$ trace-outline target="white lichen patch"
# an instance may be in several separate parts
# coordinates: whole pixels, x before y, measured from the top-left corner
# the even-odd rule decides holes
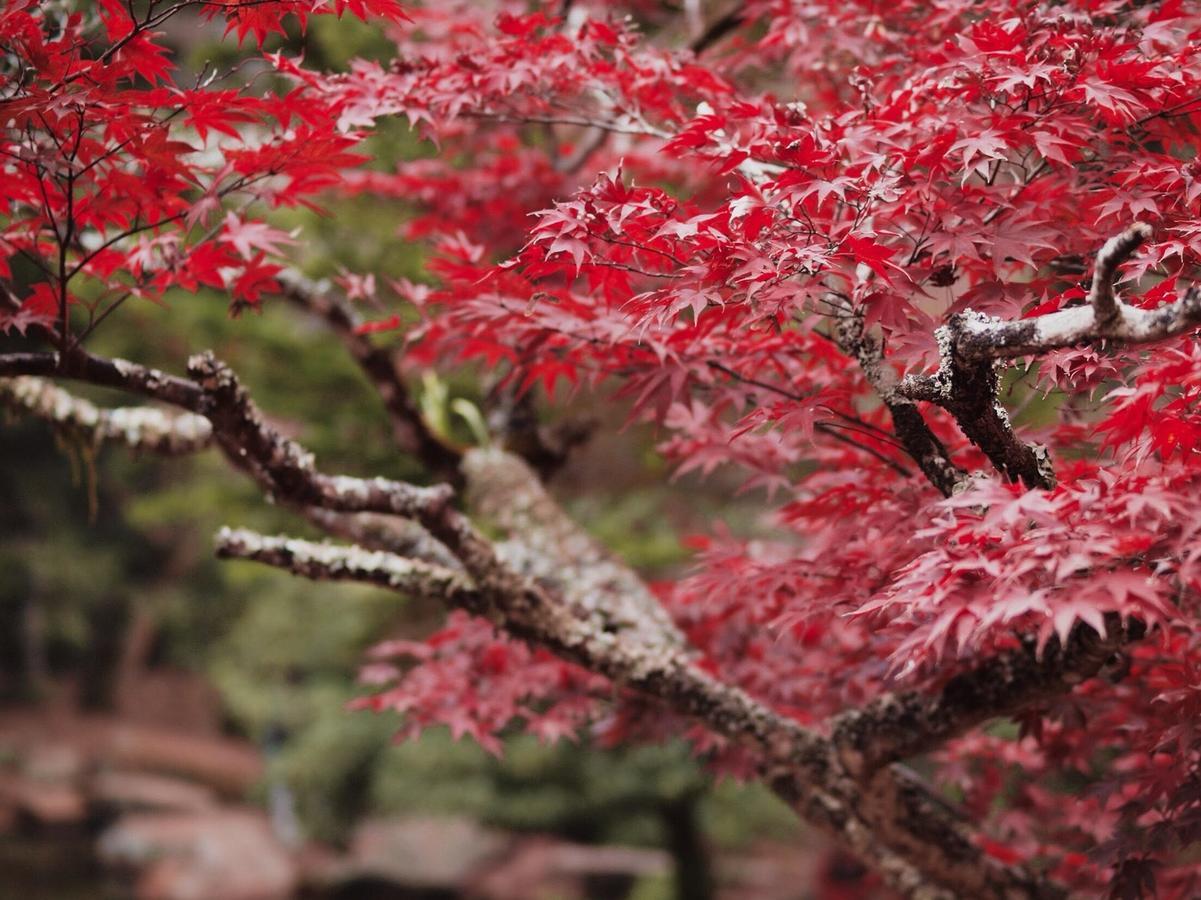
[[[219,552],[227,556],[259,561],[311,577],[358,581],[388,587],[399,592],[445,600],[452,599],[454,594],[474,590],[474,585],[464,573],[382,551],[365,549],[356,545],[342,545],[325,542],[315,542],[283,536],[269,537],[249,530],[224,527],[217,533],[216,544]]]
[[[508,568],[550,591],[582,625],[584,637],[602,647],[615,646],[618,639],[626,647],[661,650],[684,645],[683,637],[641,579],[596,542],[560,508],[523,460],[499,448],[478,448],[467,452],[462,467],[468,483],[468,501],[477,516],[506,533],[506,539],[494,545],[498,556]]]
[[[33,415],[97,445],[107,442],[118,442],[132,449],[177,454],[202,449],[210,444],[213,436],[211,423],[204,417],[189,413],[172,413],[152,407],[126,407],[106,410],[78,397],[44,379],[31,376],[0,380],[0,402],[12,409]]]

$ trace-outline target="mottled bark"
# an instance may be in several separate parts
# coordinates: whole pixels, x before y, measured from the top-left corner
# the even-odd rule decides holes
[[[167,455],[180,455],[204,449],[212,443],[212,429],[208,420],[197,414],[169,412],[153,407],[135,407],[104,409],[71,394],[46,379],[28,376],[0,380],[0,406],[47,421],[56,428],[95,445],[110,442],[120,443],[131,449]]]
[[[1116,614],[1108,618],[1105,636],[1084,624],[1077,625],[1063,646],[1054,638],[1040,652],[1033,637],[1024,639],[1018,649],[1001,652],[952,677],[936,691],[913,691],[885,694],[865,706],[834,717],[831,735],[845,766],[858,777],[866,777],[888,763],[921,755],[989,720],[1024,710],[1068,693],[1073,687],[1098,674],[1126,645],[1143,637],[1146,629],[1139,621],[1122,622]]]
[[[967,473],[953,462],[944,446],[929,427],[911,399],[896,390],[896,374],[885,356],[881,341],[865,329],[862,313],[852,309],[849,302],[837,296],[831,296],[831,302],[838,310],[835,339],[842,351],[859,363],[865,377],[887,408],[893,420],[895,433],[907,452],[933,486],[946,496],[950,496],[967,479]]]

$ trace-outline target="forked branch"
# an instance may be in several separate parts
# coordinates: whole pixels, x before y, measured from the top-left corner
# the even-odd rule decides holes
[[[1178,301],[1148,310],[1122,302],[1113,291],[1118,269],[1151,235],[1150,227],[1138,222],[1105,243],[1097,255],[1087,304],[1021,320],[1003,320],[967,310],[954,316],[936,332],[940,349],[940,368],[932,375],[907,376],[894,386],[894,395],[908,400],[933,402],[949,411],[969,439],[981,449],[1003,475],[1035,488],[1051,488],[1056,481],[1045,448],[1025,443],[1016,436],[997,397],[997,366],[1003,360],[1035,355],[1067,347],[1104,341],[1132,344],[1158,342],[1201,326],[1201,289],[1191,285]]]

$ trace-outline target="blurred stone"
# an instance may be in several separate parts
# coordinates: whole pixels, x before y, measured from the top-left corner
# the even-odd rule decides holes
[[[87,805],[81,792],[70,785],[30,783],[22,798],[19,811],[41,826],[49,827],[82,824],[87,818]]]
[[[103,863],[139,871],[136,894],[142,900],[279,900],[291,897],[299,882],[295,863],[272,835],[265,817],[255,812],[234,810],[214,810],[194,813],[128,814],[102,834],[97,850]]]
[[[626,897],[640,878],[669,876],[671,869],[670,857],[662,851],[627,847],[580,845],[543,837],[523,839],[506,854],[504,860],[471,880],[465,887],[465,895],[473,900],[523,900],[530,897],[549,895],[566,900],[597,900]]]
[[[216,804],[213,792],[204,786],[173,778],[136,772],[101,772],[91,780],[90,795],[92,802],[101,809],[128,812],[172,811],[179,812],[199,811],[211,808]]]
[[[229,797],[240,798],[262,778],[263,766],[260,750],[246,741],[173,732],[168,729],[132,726],[113,716],[82,715],[70,710],[47,714],[35,710],[0,710],[0,733],[3,737],[2,753],[13,756],[23,773],[56,781],[92,768],[109,767],[125,770],[144,770],[198,781]]]
[[[50,828],[79,825],[86,821],[88,812],[86,801],[81,792],[71,783],[35,780],[22,775],[7,774],[0,777],[0,820],[5,820],[12,828],[24,822],[37,826]]]
[[[114,698],[115,711],[120,721],[132,725],[192,736],[216,739],[221,736],[221,705],[219,693],[212,685],[194,673],[162,667],[153,669],[139,668],[119,679]]]
[[[39,742],[26,749],[21,759],[21,772],[25,777],[34,781],[56,783],[71,782],[78,778],[84,767],[85,759],[79,749],[66,741]]]
[[[504,852],[511,845],[511,839],[501,833],[488,829],[469,819],[444,817],[408,817],[369,820],[357,828],[353,836],[348,859],[331,874],[333,885],[344,885],[358,881],[376,883],[382,882],[408,888],[432,891],[455,891],[469,880],[474,873]]]
[[[319,890],[336,881],[346,863],[345,858],[329,846],[314,842],[307,842],[292,854],[298,868],[302,885]]]
[[[228,797],[240,797],[261,778],[263,769],[261,755],[255,747],[245,742],[222,738],[205,738],[158,729],[129,726],[117,722],[101,733],[101,742],[97,743],[98,756],[101,761],[123,769],[143,769],[171,775],[180,775],[205,784]]]

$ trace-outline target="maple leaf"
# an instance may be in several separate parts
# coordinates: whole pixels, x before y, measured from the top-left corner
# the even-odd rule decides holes
[[[15,311],[9,312],[0,310],[0,332],[15,331],[23,336],[31,326],[46,327],[54,324],[58,315],[59,305],[59,298],[52,285],[44,282],[36,285]]]
[[[297,232],[286,233],[261,222],[240,219],[235,213],[229,212],[224,221],[220,239],[233,247],[245,259],[249,260],[258,255],[281,255],[282,247],[296,243],[295,239]]]

